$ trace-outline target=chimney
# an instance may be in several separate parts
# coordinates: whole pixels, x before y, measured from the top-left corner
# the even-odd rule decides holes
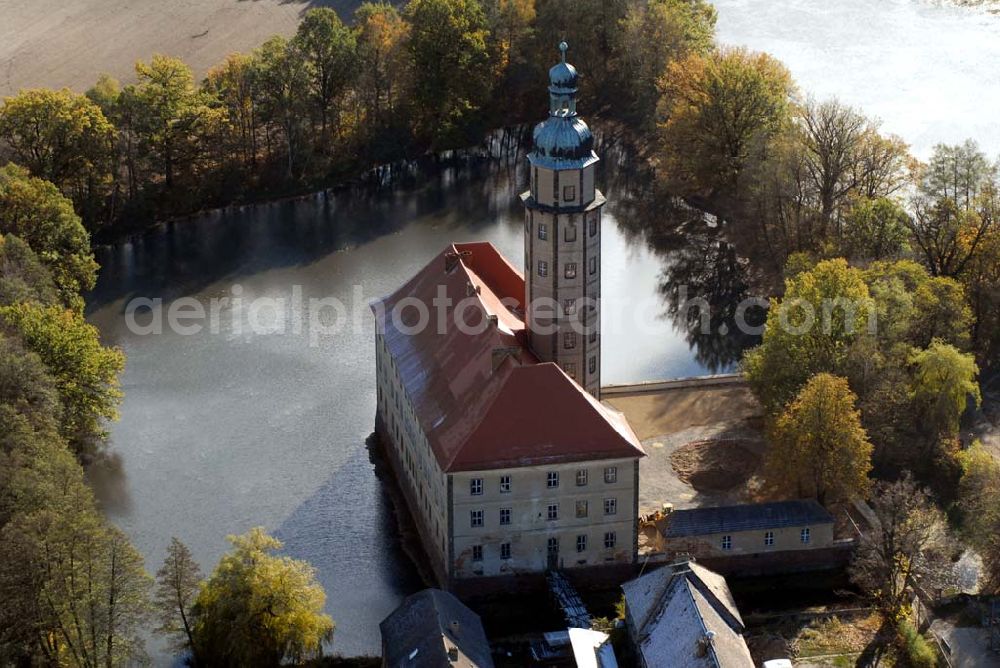
[[[454,620],[450,622],[450,629],[451,633],[454,637],[458,637],[459,634],[460,624],[458,620]]]

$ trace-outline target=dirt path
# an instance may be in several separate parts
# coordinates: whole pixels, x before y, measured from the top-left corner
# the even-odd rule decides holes
[[[0,96],[12,94],[25,87],[68,87],[81,92],[89,88],[103,71],[126,83],[132,80],[134,63],[158,53],[179,57],[190,64],[199,78],[231,52],[251,50],[276,33],[294,33],[303,12],[314,6],[333,6],[346,20],[361,0],[0,0]]]

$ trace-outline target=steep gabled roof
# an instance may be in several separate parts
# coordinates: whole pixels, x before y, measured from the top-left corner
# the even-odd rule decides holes
[[[494,668],[489,645],[479,617],[450,593],[437,589],[426,589],[406,598],[398,608],[381,622],[380,627],[384,651],[383,662],[390,668]],[[449,649],[457,650],[458,660],[449,660]]]
[[[674,538],[756,530],[774,529],[833,523],[833,518],[830,513],[814,500],[795,500],[787,501],[719,507],[684,509],[675,511],[668,516],[664,533],[669,538]]]
[[[743,637],[744,625],[724,578],[692,562],[686,562],[659,569],[622,585],[629,616],[633,624],[637,648],[649,666],[669,666],[679,668],[753,668],[753,662]]]
[[[376,320],[420,424],[442,469],[449,472],[479,470],[601,459],[642,457],[645,453],[623,415],[599,403],[553,363],[540,363],[528,347],[523,312],[524,279],[489,242],[451,245],[393,294],[372,304]],[[419,304],[427,311],[426,326],[420,328]]]

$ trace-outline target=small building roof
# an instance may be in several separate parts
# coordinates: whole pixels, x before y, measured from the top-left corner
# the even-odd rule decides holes
[[[670,666],[674,668],[752,668],[754,664],[742,634],[745,628],[734,600],[723,577],[692,562],[683,562],[656,570],[622,585],[636,649],[642,656],[646,666]]]
[[[426,589],[406,598],[398,608],[381,622],[380,627],[383,644],[383,664],[389,668],[493,668],[489,644],[478,616],[451,594],[438,589]]]
[[[572,649],[576,668],[618,668],[617,660],[608,634],[596,630],[579,628],[569,628],[568,634]]]
[[[524,321],[524,279],[490,243],[467,243],[450,245],[393,294],[372,304],[377,323],[420,425],[442,469],[447,472],[485,470],[568,462],[644,457],[644,451],[624,416],[595,399],[553,363],[540,363],[530,349]],[[418,304],[430,312],[426,326],[421,327]],[[447,301],[452,305],[441,311],[434,305]]]
[[[788,527],[801,527],[835,522],[832,515],[815,500],[794,500],[787,501],[718,507],[686,509],[673,511],[666,519],[664,534],[667,538],[674,538],[758,530],[776,529]]]

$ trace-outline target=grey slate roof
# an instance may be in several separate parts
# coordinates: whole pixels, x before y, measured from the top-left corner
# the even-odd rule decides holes
[[[489,645],[479,617],[450,593],[437,589],[426,589],[406,598],[398,608],[381,622],[380,627],[383,644],[383,665],[393,668],[494,668]],[[450,648],[458,649],[458,660],[450,662],[448,654]]]
[[[802,527],[821,524],[833,523],[834,519],[830,513],[814,500],[795,500],[788,501],[707,508],[676,510],[668,516],[664,533],[669,538],[674,538],[767,529],[776,529],[788,527]]]
[[[661,568],[622,585],[627,607],[633,641],[645,667],[696,668],[753,668],[753,662],[742,634],[744,626],[724,578],[692,562]]]

